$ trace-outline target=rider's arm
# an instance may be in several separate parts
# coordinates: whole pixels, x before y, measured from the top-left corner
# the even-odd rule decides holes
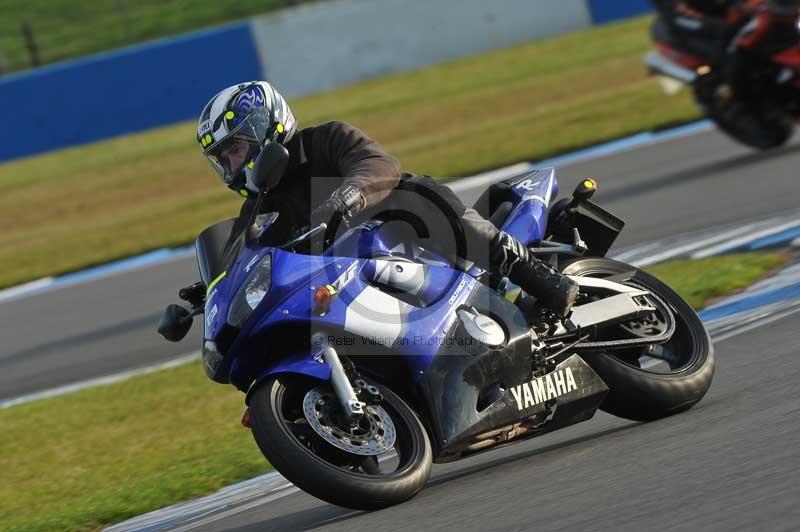
[[[333,121],[318,126],[315,130],[312,146],[313,153],[312,158],[327,162],[330,168],[336,168],[343,179],[342,185],[353,187],[358,190],[363,198],[362,208],[376,204],[385,198],[398,185],[402,171],[399,161],[384,151],[380,145],[357,128],[343,122]]]

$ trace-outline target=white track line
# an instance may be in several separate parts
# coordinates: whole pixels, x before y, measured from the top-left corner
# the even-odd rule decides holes
[[[0,302],[7,301],[21,297],[29,293],[40,291],[48,287],[54,283],[54,277],[46,277],[6,289],[0,290]]]
[[[671,247],[663,252],[653,254],[633,261],[635,265],[640,267],[653,264],[684,255],[707,246],[721,242],[726,241],[732,237],[741,235],[742,231],[746,231],[752,228],[757,224],[753,223],[741,226],[726,231],[681,245]]]
[[[752,330],[783,319],[800,312],[800,303],[792,308],[776,314],[767,315],[757,320],[751,322],[746,325],[739,326],[728,332],[724,332],[717,335],[711,335],[715,342],[721,342]]]
[[[458,180],[450,183],[446,183],[453,191],[457,193],[481,187],[485,187],[493,183],[514,175],[521,174],[540,166],[529,163],[519,163],[513,165]]]
[[[729,250],[738,248],[758,239],[774,235],[796,227],[800,224],[800,220],[795,219],[789,222],[775,226],[727,241],[701,250],[693,254],[691,258],[704,258],[723,253]]]
[[[532,169],[573,164],[627,152],[640,148],[659,144],[681,138],[701,134],[713,128],[710,121],[704,120],[664,131],[639,133],[631,136],[533,163],[523,162],[458,180],[448,184],[455,192],[461,192],[489,184],[504,178],[513,176]],[[0,291],[0,302],[9,301],[46,290],[92,281],[107,276],[181,259],[192,254],[187,248],[170,249],[164,248],[91,269],[62,276],[42,279]],[[40,286],[34,283],[45,283]]]
[[[55,397],[79,391],[88,388],[108,385],[123,381],[138,376],[184,365],[199,359],[201,353],[197,351],[189,354],[183,355],[161,363],[134,369],[102,377],[82,381],[5,400],[0,401],[0,410],[33,401]]]
[[[641,245],[612,255],[614,259],[628,262],[637,267],[641,267],[671,258],[682,256],[707,246],[717,251],[728,250],[732,245],[737,246],[745,244],[749,241],[768,236],[799,225],[800,211],[777,216],[763,220],[746,222],[736,226],[726,226],[721,232],[713,234],[708,231],[687,234]],[[11,399],[0,401],[0,409],[40,399],[62,395],[90,387],[110,384],[139,375],[186,363],[197,358],[198,354],[194,353],[156,365],[80,382]],[[692,257],[707,256],[705,252],[695,252]],[[737,298],[748,297],[747,292],[733,297]],[[510,168],[517,174],[520,165]],[[740,235],[752,230],[756,230],[745,237]],[[682,240],[686,243],[679,245],[675,245]],[[495,171],[494,180],[499,175]],[[668,251],[656,251],[665,249]]]
[[[260,506],[300,491],[300,489],[286,481],[287,486],[277,493],[255,500],[240,506],[233,507],[227,510],[214,514],[202,519],[177,528],[172,529],[173,532],[180,532],[194,529],[220,520]]]
[[[301,491],[277,472],[272,472],[223,489],[215,493],[194,501],[175,505],[148,513],[105,529],[110,532],[153,531],[169,529],[182,532],[194,529],[246,511]],[[772,306],[762,315],[755,315],[751,312],[721,320],[715,323],[718,332],[712,334],[713,342],[718,343],[785,318],[800,312],[800,301],[790,306]],[[270,494],[262,495],[267,486]],[[749,295],[754,296],[762,292],[758,290]],[[786,270],[796,270],[791,267]]]
[[[220,511],[229,516],[228,509],[235,507],[240,511],[277,499],[299,490],[277,472],[272,472],[222,488],[213,494],[145,514],[105,529],[112,532],[136,530],[160,530],[179,525],[199,526],[198,518],[208,523],[214,521]]]
[[[197,500],[168,507],[129,520],[106,529],[115,532],[138,530],[154,531],[177,527],[172,530],[189,530],[282,498],[300,490],[275,471],[220,490],[215,493]],[[698,134],[712,128],[707,124],[698,124],[693,128],[686,128],[647,137],[635,136],[616,143],[537,163],[520,163],[448,184],[456,193],[487,185],[501,179],[526,172],[535,168],[576,163],[661,143],[674,139]],[[189,363],[198,358],[199,353],[193,353],[160,364],[69,385],[0,402],[0,409],[35,400],[58,396],[90,387],[112,384],[140,375]],[[639,264],[649,264],[690,252],[740,234],[754,224],[743,226],[678,247],[667,252],[640,259]],[[56,281],[52,278],[46,278],[23,285],[0,291],[0,302],[18,298],[25,294],[43,290]],[[800,311],[799,307],[773,316],[767,316],[757,321],[715,338],[716,342],[721,341]],[[658,248],[657,244],[651,243],[618,255],[617,258]],[[268,494],[252,498],[254,492],[264,492],[263,483],[273,484]],[[250,502],[240,503],[248,498]]]

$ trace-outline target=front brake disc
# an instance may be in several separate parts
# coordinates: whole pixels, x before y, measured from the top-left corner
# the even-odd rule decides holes
[[[353,454],[367,456],[384,454],[394,447],[396,436],[396,429],[388,413],[379,405],[369,405],[364,408],[364,414],[357,417],[352,424],[346,418],[334,392],[324,387],[316,387],[307,392],[303,401],[304,416],[313,430],[327,442],[339,449]]]

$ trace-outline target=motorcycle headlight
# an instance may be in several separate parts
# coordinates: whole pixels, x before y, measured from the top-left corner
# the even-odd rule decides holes
[[[233,299],[228,315],[228,323],[236,328],[241,327],[252,312],[260,303],[266,295],[270,288],[271,284],[271,255],[266,255],[255,267],[238,291]]]

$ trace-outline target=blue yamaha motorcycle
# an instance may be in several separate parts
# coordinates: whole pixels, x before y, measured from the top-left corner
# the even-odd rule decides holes
[[[205,229],[195,242],[202,282],[180,291],[192,309],[170,304],[163,314],[158,332],[173,342],[186,336],[194,315],[204,314],[203,366],[211,380],[231,384],[246,394],[244,421],[267,460],[284,476],[305,491],[328,502],[353,509],[374,510],[408,500],[424,487],[434,462],[453,461],[506,444],[537,436],[592,418],[598,409],[632,420],[652,420],[687,410],[705,396],[714,372],[714,346],[696,313],[670,288],[636,267],[604,258],[624,223],[589,200],[596,184],[586,179],[571,196],[549,206],[558,189],[553,169],[532,171],[490,186],[474,207],[499,227],[511,233],[580,284],[580,296],[568,319],[559,319],[513,285],[469,264],[456,264],[398,235],[394,223],[371,219],[347,230],[316,255],[297,252],[326,229],[323,224],[281,245],[265,245],[277,215],[258,215],[238,241],[226,247],[232,220]],[[264,191],[284,172],[288,156],[281,145],[267,145],[257,163],[257,183]]]

